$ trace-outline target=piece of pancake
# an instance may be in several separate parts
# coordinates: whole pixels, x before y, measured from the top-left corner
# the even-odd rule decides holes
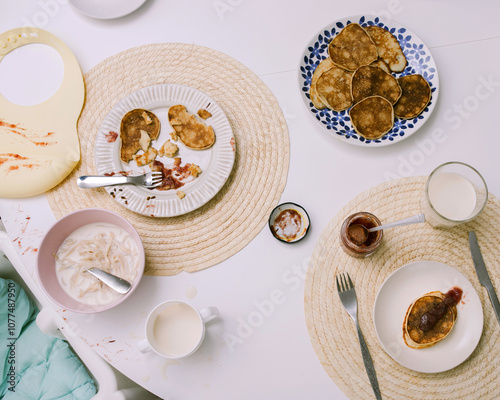
[[[312,76],[309,94],[310,94],[310,98],[314,106],[318,109],[323,109],[327,106],[323,103],[322,103],[318,95],[316,87],[317,82],[320,76],[334,65],[331,58],[327,57],[320,62],[317,66]]]
[[[364,28],[367,33],[375,44],[377,48],[378,56],[386,62],[391,71],[398,73],[403,71],[406,67],[407,61],[405,56],[396,37],[386,30],[378,26],[368,26]]]
[[[160,122],[156,115],[149,110],[139,109],[134,109],[125,114],[121,121],[120,127],[121,149],[120,157],[122,161],[127,162],[131,161],[133,157],[141,148],[141,138],[145,135],[140,131],[145,131],[151,140],[156,140],[160,131]]]
[[[437,323],[433,328],[426,332],[422,331],[419,326],[422,315],[429,311],[444,300],[445,295],[437,290],[426,294],[415,301],[410,305],[406,313],[403,325],[403,337],[406,345],[412,348],[418,349],[430,347],[442,340],[451,332],[457,317],[457,311],[456,306],[448,307],[445,314]]]
[[[394,123],[394,114],[392,104],[386,99],[380,96],[372,96],[364,99],[357,103],[350,109],[349,113],[352,124],[355,130],[362,136],[367,139],[372,140],[380,138],[390,131]]]
[[[153,162],[156,158],[158,154],[158,151],[153,147],[149,147],[146,152],[140,155],[134,155],[133,158],[136,162],[138,167],[147,165]]]
[[[197,115],[204,120],[208,119],[208,118],[212,117],[212,115],[208,110],[202,109],[200,109],[197,111]]]
[[[335,111],[341,111],[349,108],[352,104],[351,87],[352,73],[336,66],[332,64],[330,68],[321,74],[316,83],[316,88],[317,94],[321,102],[329,108]]]
[[[373,66],[362,66],[355,71],[352,77],[351,90],[353,101],[356,103],[367,97],[379,95],[390,101],[394,105],[400,97],[402,92],[397,80],[392,75],[385,72],[380,68]]]
[[[385,72],[389,74],[391,73],[391,71],[389,67],[385,61],[380,58],[379,58],[373,62],[369,65],[374,66],[375,66],[381,69]]]
[[[169,122],[178,135],[180,140],[189,148],[199,150],[206,149],[212,146],[215,141],[215,133],[212,127],[206,125],[201,121],[197,120],[194,115],[190,114],[184,105],[176,105],[169,108],[168,113],[168,118]]]
[[[429,84],[422,75],[416,74],[414,75],[409,75],[398,78],[398,82],[402,90],[402,94],[398,101],[394,106],[395,115],[399,118],[406,119],[411,119],[416,117],[422,113],[428,104],[431,98],[431,89]]]
[[[367,33],[359,24],[352,23],[343,28],[341,32],[331,40],[328,47],[330,57],[335,65],[350,71],[354,71],[361,66],[368,65],[377,59],[378,55],[376,46]]]

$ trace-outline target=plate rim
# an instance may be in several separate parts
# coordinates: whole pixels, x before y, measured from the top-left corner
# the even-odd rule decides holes
[[[383,147],[399,143],[414,134],[425,124],[432,114],[437,103],[439,96],[440,89],[439,74],[436,62],[430,50],[422,39],[418,35],[395,19],[391,19],[387,21],[382,17],[370,14],[356,14],[337,19],[326,25],[315,33],[304,46],[304,50],[300,54],[297,71],[298,71],[298,87],[302,101],[306,109],[307,113],[320,126],[321,130],[334,137],[342,142],[361,147]],[[432,95],[432,100],[428,111],[424,121],[415,128],[413,128],[403,136],[398,136],[396,140],[382,140],[378,142],[374,140],[368,140],[362,141],[358,139],[345,138],[345,136],[336,133],[331,129],[327,129],[323,123],[316,118],[315,114],[311,112],[311,108],[309,104],[311,100],[307,98],[305,93],[302,89],[304,80],[301,69],[303,65],[304,56],[308,56],[308,48],[317,41],[317,37],[325,31],[335,27],[337,23],[349,20],[352,23],[358,23],[362,17],[368,20],[373,20],[378,19],[387,26],[391,23],[399,24],[399,28],[404,28],[410,34],[418,39],[423,45],[430,56],[435,68],[435,90]],[[345,110],[348,111],[352,106]],[[399,77],[400,73],[395,76]]]
[[[388,355],[395,361],[402,366],[416,372],[425,373],[441,373],[455,368],[467,360],[477,347],[482,335],[484,328],[484,312],[479,295],[469,279],[459,270],[449,265],[439,261],[431,260],[417,260],[406,264],[398,268],[387,277],[379,288],[376,295],[372,311],[372,319],[375,332],[379,343],[387,355]],[[415,264],[429,263],[440,264],[441,267],[444,266],[451,269],[469,283],[472,292],[477,298],[478,303],[481,310],[480,317],[482,323],[477,325],[481,327],[473,341],[470,351],[464,353],[458,362],[440,369],[431,371],[417,368],[404,364],[393,355],[381,339],[377,328],[376,315],[376,309],[380,294],[389,279],[394,279],[393,276],[415,266]]]
[[[198,192],[202,192],[208,190],[213,192],[210,196],[206,196],[194,206],[183,210],[178,208],[170,212],[152,213],[146,209],[144,212],[131,208],[127,202],[122,203],[112,196],[115,202],[128,210],[143,216],[161,218],[167,218],[180,216],[194,211],[203,206],[215,197],[226,183],[233,170],[236,156],[236,142],[233,129],[226,114],[221,106],[210,96],[201,90],[185,85],[173,83],[160,83],[142,87],[133,91],[114,103],[114,104],[102,120],[97,131],[94,146],[94,165],[98,174],[100,169],[98,158],[99,149],[104,140],[100,134],[106,131],[104,128],[106,124],[110,124],[107,120],[112,117],[112,113],[119,107],[130,108],[128,103],[133,100],[133,96],[141,96],[142,92],[152,92],[156,90],[184,91],[186,96],[190,97],[194,95],[203,97],[219,110],[220,114],[218,118],[222,118],[226,135],[232,148],[231,152],[228,151],[227,144],[224,142],[221,155],[222,159],[227,161],[225,155],[230,154],[230,159],[226,169],[227,174],[222,182],[219,178],[219,185],[210,184],[213,182],[205,182],[198,188]],[[116,188],[123,190],[122,194],[127,194],[130,190],[134,195],[138,195],[134,187],[124,185],[106,186],[105,191],[109,194]],[[140,104],[135,108],[142,108],[149,109],[144,104]],[[151,191],[151,197],[158,195],[158,191]],[[144,196],[144,200],[147,201],[147,196],[141,193],[140,196]],[[174,201],[183,201],[174,197]],[[167,102],[177,102],[175,99]],[[170,106],[158,106],[167,108]],[[155,201],[161,201],[161,199],[155,199]],[[212,172],[219,172],[216,170]]]
[[[97,13],[92,13],[84,10],[79,6],[79,2],[74,0],[68,0],[69,4],[75,9],[82,14],[88,17],[97,19],[102,20],[116,19],[121,18],[134,12],[142,6],[148,0],[136,0],[131,8],[122,11],[104,15]]]

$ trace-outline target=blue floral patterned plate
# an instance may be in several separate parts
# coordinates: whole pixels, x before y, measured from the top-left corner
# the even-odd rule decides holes
[[[373,147],[389,145],[403,140],[417,131],[431,115],[437,100],[439,91],[439,80],[436,65],[429,50],[418,36],[400,24],[392,20],[386,24],[381,18],[372,16],[353,16],[338,20],[324,28],[309,42],[301,59],[299,73],[299,83],[304,103],[314,119],[328,132],[343,141],[356,145]],[[328,45],[331,39],[337,35],[349,23],[358,23],[362,26],[376,25],[388,30],[397,38],[407,60],[407,65],[404,71],[398,74],[393,74],[396,78],[412,74],[421,74],[428,82],[431,88],[431,100],[426,108],[418,117],[408,120],[396,118],[393,128],[381,138],[374,140],[368,140],[359,135],[354,129],[351,124],[348,110],[337,112],[326,108],[319,111],[310,100],[309,91],[313,73],[320,61],[328,57]]]

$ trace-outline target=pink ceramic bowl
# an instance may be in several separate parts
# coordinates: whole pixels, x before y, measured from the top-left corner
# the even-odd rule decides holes
[[[41,244],[38,252],[37,267],[38,278],[42,288],[49,297],[56,303],[64,309],[79,313],[94,313],[104,311],[112,308],[129,297],[138,285],[143,275],[145,262],[144,249],[140,237],[134,227],[125,219],[119,215],[113,212],[101,209],[83,209],[69,214],[60,219],[52,226],[44,238]],[[139,270],[129,292],[112,302],[104,305],[94,306],[78,302],[66,293],[59,283],[56,275],[54,255],[67,236],[77,229],[85,225],[96,222],[110,223],[120,227],[130,234],[137,246],[139,253],[140,260]]]

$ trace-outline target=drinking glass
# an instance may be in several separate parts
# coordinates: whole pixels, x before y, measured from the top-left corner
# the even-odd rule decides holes
[[[432,227],[448,228],[471,221],[479,215],[486,205],[488,197],[488,189],[485,181],[479,172],[469,165],[462,162],[448,162],[439,166],[430,174],[426,183],[424,192],[421,203],[422,210],[425,215],[426,221],[430,223]]]

